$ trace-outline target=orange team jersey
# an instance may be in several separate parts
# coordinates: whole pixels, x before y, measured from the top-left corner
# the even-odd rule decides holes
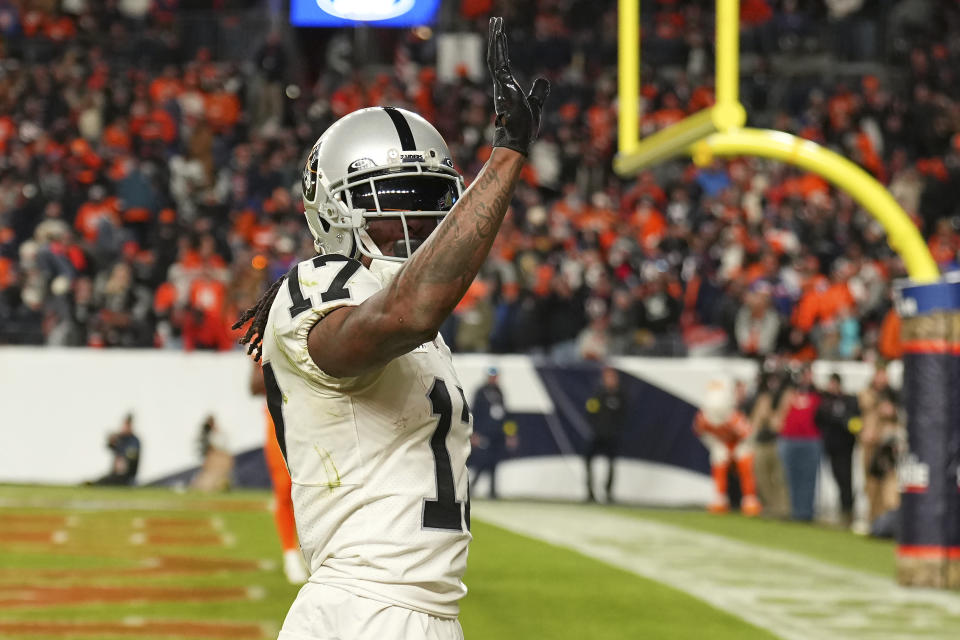
[[[274,424],[268,409],[264,404],[265,426],[264,453],[268,467],[274,486],[280,484],[282,488],[285,484],[289,493],[290,480],[283,455],[278,443]]]
[[[152,81],[149,87],[149,95],[154,102],[161,104],[169,100],[177,97],[182,90],[181,82],[176,78],[159,77]]]
[[[222,131],[231,128],[238,121],[240,113],[240,105],[239,100],[235,94],[225,91],[208,94],[205,98],[205,112],[208,121],[215,130]]]
[[[118,212],[118,203],[115,197],[111,197],[99,202],[89,201],[79,208],[75,221],[75,227],[83,236],[86,240],[92,242],[96,240],[98,234],[100,222],[105,219],[112,220],[118,227],[120,223]]]
[[[274,520],[282,548],[285,552],[298,548],[295,519],[291,496],[292,485],[288,470],[281,450],[278,444],[274,424],[265,404],[264,408],[266,428],[264,447],[264,454],[274,494]]]
[[[732,448],[751,434],[751,428],[749,422],[743,413],[736,410],[726,422],[719,424],[715,424],[707,420],[701,410],[696,415],[694,421],[694,431],[698,436],[709,434],[719,439]]]
[[[214,279],[202,277],[197,277],[191,285],[189,296],[191,305],[195,308],[202,309],[209,312],[217,312],[222,310],[226,301],[226,287],[221,281]]]

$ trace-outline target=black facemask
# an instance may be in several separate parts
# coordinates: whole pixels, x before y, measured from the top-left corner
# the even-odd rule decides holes
[[[458,199],[458,194],[455,182],[449,179],[429,176],[407,176],[395,178],[382,178],[374,181],[381,210],[385,212],[396,211],[449,211]],[[376,208],[370,182],[365,182],[349,189],[353,208],[358,208],[376,212]]]

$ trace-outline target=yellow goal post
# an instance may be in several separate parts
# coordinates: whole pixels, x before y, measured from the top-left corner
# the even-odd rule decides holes
[[[911,280],[919,283],[936,282],[940,277],[939,269],[920,233],[907,214],[882,184],[855,163],[816,143],[785,132],[744,127],[748,115],[739,100],[739,0],[716,0],[715,104],[645,138],[640,138],[641,101],[640,96],[640,0],[618,0],[618,152],[614,160],[614,170],[623,177],[635,175],[645,168],[682,154],[691,155],[697,164],[708,164],[715,156],[752,156],[768,158],[787,163],[819,175],[850,195],[884,227],[890,246],[901,256]]]

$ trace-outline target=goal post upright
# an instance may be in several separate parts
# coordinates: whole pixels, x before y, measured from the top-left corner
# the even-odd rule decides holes
[[[618,125],[618,149],[620,154],[632,154],[639,142],[640,97],[640,0],[618,0],[618,106],[619,110]],[[630,113],[630,117],[623,116]]]
[[[744,128],[747,113],[739,101],[739,0],[716,0],[715,104],[641,140],[640,135],[640,0],[618,0],[618,61],[619,67],[618,92],[618,151],[613,163],[614,170],[621,176],[631,176],[650,166],[679,155],[688,154],[699,164],[709,163],[715,156],[754,156],[775,159],[820,175],[851,196],[884,227],[891,247],[901,256],[911,279],[917,283],[931,283],[940,280],[939,270],[919,231],[902,208],[881,183],[853,162],[811,141],[780,131]]]

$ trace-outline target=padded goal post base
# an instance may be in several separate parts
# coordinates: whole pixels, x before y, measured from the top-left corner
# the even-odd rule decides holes
[[[897,579],[903,585],[943,588],[960,588],[960,283],[949,278],[934,284],[897,283],[897,305],[903,320],[902,328],[904,375],[903,397],[907,420],[908,450],[901,456],[898,471],[901,500],[897,563]]]

